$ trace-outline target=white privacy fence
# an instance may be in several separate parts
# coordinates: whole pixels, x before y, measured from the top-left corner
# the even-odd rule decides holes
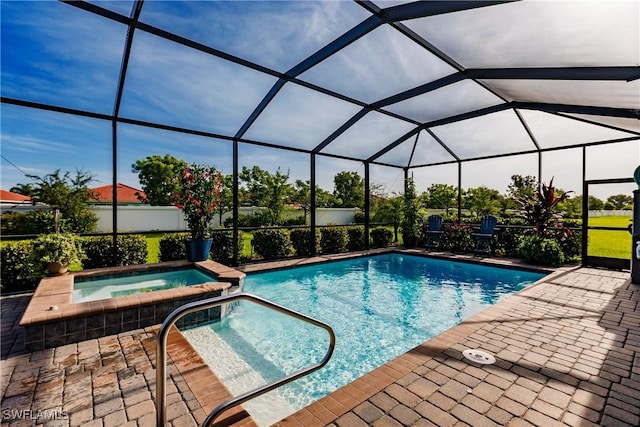
[[[634,211],[630,210],[590,210],[588,216],[591,217],[614,216],[626,216],[631,217]]]
[[[117,217],[118,231],[123,232],[145,232],[158,230],[165,231],[186,231],[188,227],[181,209],[171,206],[126,205],[117,207],[118,219]],[[316,225],[351,224],[355,222],[355,214],[360,210],[356,208],[317,208],[316,213]],[[94,205],[89,210],[98,216],[98,221],[95,232],[111,232],[113,228],[113,210],[111,205]],[[14,206],[2,206],[2,212],[10,211],[24,213],[39,209],[51,210],[49,206],[36,205],[38,206]],[[250,215],[260,211],[260,208],[252,207],[239,207],[239,215]],[[219,215],[210,223],[214,227],[219,226]],[[223,222],[233,214],[228,212],[223,215]],[[303,216],[303,211],[299,209],[299,216]]]

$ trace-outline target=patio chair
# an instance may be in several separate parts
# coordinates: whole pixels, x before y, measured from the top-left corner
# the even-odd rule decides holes
[[[474,256],[485,254],[491,254],[491,243],[494,236],[495,231],[495,227],[497,223],[497,218],[490,215],[486,215],[481,218],[480,227],[479,233],[472,233],[472,237],[476,238],[476,246],[474,252]]]
[[[426,232],[426,238],[425,249],[437,249],[439,245],[441,234],[442,236],[442,225],[443,219],[441,215],[432,215],[428,217],[428,229]]]

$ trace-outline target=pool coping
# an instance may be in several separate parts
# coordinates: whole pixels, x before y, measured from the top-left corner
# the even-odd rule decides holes
[[[225,294],[233,287],[241,286],[245,273],[210,260],[200,262],[175,261],[155,264],[93,269],[65,275],[43,278],[36,289],[23,315],[19,324],[25,331],[25,350],[32,351],[62,345],[161,323],[168,314],[179,306],[205,296],[217,296]],[[194,266],[216,277],[218,282],[208,282],[203,284],[84,302],[73,303],[73,285],[75,277],[90,277],[119,272],[145,272],[160,268],[176,269]],[[208,316],[220,316],[220,308],[216,308],[205,314]],[[188,321],[193,323],[204,320],[204,315],[198,315]]]
[[[440,252],[428,252],[418,249],[384,248],[364,251],[318,256],[310,258],[301,258],[249,264],[237,267],[241,271],[246,273],[270,271],[314,264],[389,253],[408,254],[418,256],[521,270],[548,273],[544,277],[521,290],[507,297],[461,323],[452,327],[381,366],[371,371],[320,399],[275,423],[274,426],[290,426],[301,427],[324,426],[334,421],[430,359],[480,328],[487,322],[510,309],[516,304],[514,297],[536,286],[555,279],[580,268],[579,266],[568,266],[552,269],[526,264],[518,260],[506,258],[484,258]],[[210,413],[219,404],[220,398],[215,404],[205,401],[211,398],[211,392],[208,384],[221,382],[210,368],[203,371],[195,384],[188,383],[194,396],[203,403],[202,407],[205,413]],[[250,415],[236,423],[226,419],[225,425],[240,427],[253,420]],[[195,351],[185,338],[184,345],[191,351]]]

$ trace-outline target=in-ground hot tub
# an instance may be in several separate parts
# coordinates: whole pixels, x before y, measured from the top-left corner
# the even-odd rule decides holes
[[[42,278],[20,322],[25,331],[25,350],[34,351],[119,333],[162,323],[168,314],[181,305],[205,298],[224,295],[234,286],[240,287],[245,274],[239,271],[209,260],[196,263],[181,261],[135,266],[102,268],[84,271],[64,276]],[[158,290],[154,290],[154,286],[145,286],[135,294],[129,289],[117,290],[108,295],[100,290],[92,292],[100,299],[78,302],[74,297],[74,282],[79,278],[80,288],[97,279],[107,278],[112,279],[134,277],[139,274],[174,272],[184,270],[190,275],[204,274],[203,283]],[[224,307],[217,307],[185,316],[177,326],[189,326],[205,322],[219,320],[224,314]]]

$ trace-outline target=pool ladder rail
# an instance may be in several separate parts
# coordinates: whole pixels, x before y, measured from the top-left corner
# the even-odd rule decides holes
[[[333,329],[328,324],[251,294],[245,293],[236,293],[207,299],[186,304],[178,308],[169,314],[159,329],[156,350],[156,414],[157,426],[166,426],[166,370],[167,356],[166,351],[168,334],[170,329],[180,318],[195,312],[238,300],[247,300],[324,329],[328,332],[330,339],[328,351],[321,361],[277,380],[224,401],[211,412],[204,421],[203,426],[208,427],[212,425],[214,421],[222,412],[298,379],[322,368],[328,363],[335,349],[335,335]]]

